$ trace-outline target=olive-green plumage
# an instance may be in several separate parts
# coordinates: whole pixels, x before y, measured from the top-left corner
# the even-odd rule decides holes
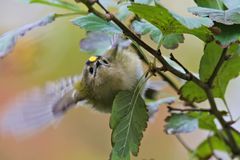
[[[137,82],[142,74],[142,68],[141,63],[138,57],[133,53],[124,50],[115,54],[116,50],[114,50],[102,56],[94,57],[90,57],[85,66],[82,72],[82,76],[81,80],[74,84],[74,89],[69,92],[54,108],[58,108],[59,111],[64,108],[68,107],[74,103],[81,100],[86,100],[96,109],[100,111],[107,112],[111,112],[111,110],[114,98],[119,91],[127,90],[131,90]]]

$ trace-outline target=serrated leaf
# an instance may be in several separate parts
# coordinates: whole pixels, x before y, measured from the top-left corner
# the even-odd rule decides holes
[[[213,151],[219,150],[220,151],[229,152],[230,150],[228,146],[229,145],[226,145],[224,141],[216,135],[214,135],[210,137],[205,140],[200,144],[198,146],[194,151],[193,155],[191,156],[203,159],[207,159],[211,157],[213,155]]]
[[[175,49],[177,48],[179,43],[183,43],[184,39],[183,35],[181,34],[170,34],[163,37],[163,35],[161,31],[156,27],[150,23],[145,21],[135,21],[132,23],[132,27],[134,31],[138,34],[144,35],[149,34],[151,40],[158,44],[159,44],[161,40],[161,43],[165,48],[170,49]]]
[[[213,83],[213,91],[214,97],[218,97],[223,99],[228,84],[230,80],[238,76],[240,71],[240,55],[239,48],[237,44],[233,45],[232,45],[228,52],[228,54],[233,56],[229,59],[230,60],[225,61],[219,71]],[[222,52],[223,49],[218,45],[216,43],[212,42],[213,43],[210,43],[205,47],[204,54],[202,57],[200,64],[199,75],[200,73],[200,79],[204,81],[204,82],[208,81],[208,80],[213,72],[215,67],[217,64],[221,56]]]
[[[226,10],[222,11],[224,10],[213,9],[200,7],[192,7],[187,10],[195,15],[202,17],[208,17],[212,20],[217,22],[220,23],[228,25],[236,24],[240,24],[240,6],[235,8]]]
[[[224,141],[222,138],[222,137],[217,136],[220,134],[226,135],[226,133],[222,130],[218,130],[219,134],[216,134],[209,137],[201,143],[198,146],[194,151],[193,155],[191,156],[199,158],[206,159],[212,156],[214,150],[215,151],[222,151],[227,153],[231,153],[231,149],[229,147]],[[236,131],[232,130],[232,133],[235,140],[237,144],[240,144],[240,135]]]
[[[87,31],[94,31],[110,33],[122,33],[121,29],[118,26],[111,22],[108,22],[91,13],[87,15],[79,17],[73,20],[72,21],[73,24],[78,26],[86,30]]]
[[[235,44],[230,47],[227,54],[232,56],[229,60],[225,61],[218,72],[218,73],[213,82],[212,93],[213,91],[213,96],[216,97],[224,99],[225,92],[228,84],[230,80],[238,76],[240,71],[240,50],[238,44]],[[199,72],[200,78],[203,82],[207,82],[210,77],[212,74],[216,65],[217,65],[219,58],[220,60],[221,54],[223,49],[218,45],[214,42],[210,42],[205,48],[204,53],[201,60]],[[190,81],[191,82],[186,82],[181,88],[180,90],[181,94],[181,98],[183,98],[187,99],[192,102],[201,102],[207,99],[207,97],[203,89],[198,86],[194,83]]]
[[[125,48],[127,48],[131,43],[131,41],[129,40],[123,40],[119,34],[109,34],[102,32],[88,32],[87,35],[87,37],[81,40],[80,43],[80,49],[85,52],[89,52],[88,53],[100,55],[107,52],[109,50],[116,47]]]
[[[129,5],[129,10],[133,11],[136,14],[145,19],[149,22],[151,23],[161,30],[164,35],[172,34],[173,33],[177,33],[182,34],[180,33],[192,34],[196,36],[204,41],[209,41],[211,38],[211,33],[206,26],[210,27],[210,26],[214,25],[210,19],[202,18],[198,19],[198,18],[195,19],[191,18],[187,18],[180,16],[168,11],[168,10],[159,4],[158,6],[152,6],[141,4],[133,3],[130,7]]]
[[[181,34],[170,34],[166,36],[165,36],[162,41],[162,44],[165,48],[170,49],[176,49],[178,47],[179,43],[183,43],[184,41],[184,36]]]
[[[191,81],[187,82],[180,88],[180,95],[181,95],[180,99],[186,99],[191,102],[198,102],[198,103],[203,101],[207,99],[207,97],[203,89],[201,88],[193,82]]]
[[[215,26],[219,28],[221,31],[221,33],[219,34],[214,35],[215,40],[219,42],[219,44],[220,44],[225,47],[226,46],[227,46],[232,43],[234,43],[238,41],[239,41],[240,37],[240,26],[239,24],[231,25],[226,25],[218,23],[216,23]]]
[[[217,131],[217,127],[214,121],[215,119],[215,117],[209,113],[207,112],[188,112],[189,116],[196,118],[198,121],[199,126],[198,127],[202,129],[213,131]]]
[[[112,113],[110,121],[110,126],[113,130],[112,135],[112,142],[113,148],[111,156],[113,160],[119,159],[120,160],[130,160],[130,152],[135,156],[138,154],[140,142],[143,136],[143,131],[147,128],[148,115],[146,105],[140,94],[141,92],[141,87],[138,86],[134,91],[123,91],[118,94],[115,98],[113,104]]]
[[[214,122],[215,117],[206,112],[189,112],[187,113],[172,113],[171,116],[167,117],[166,121],[167,123],[165,126],[165,131],[169,134],[187,133],[192,132],[199,128],[209,130],[216,131],[217,129],[217,128]]]
[[[224,6],[221,0],[194,0],[196,4],[200,7],[212,8],[217,9],[222,9]]]
[[[47,5],[56,7],[61,8],[63,8],[69,10],[74,11],[76,12],[81,11],[81,10],[78,5],[75,5],[75,4],[60,0],[24,0],[24,2],[29,3],[38,3]]]
[[[12,50],[16,44],[17,40],[21,37],[23,36],[28,32],[38,27],[44,26],[54,21],[55,19],[55,14],[51,14],[45,17],[40,20],[30,24],[24,25],[24,26],[12,31],[10,31],[0,36],[0,58],[4,57],[7,54],[12,51]]]
[[[238,0],[223,0],[224,3],[227,8],[230,9],[240,6],[240,1]]]
[[[162,33],[158,28],[151,24],[145,21],[135,21],[132,23],[132,27],[134,31],[138,34],[144,35],[149,34],[151,39],[152,40],[156,43],[158,44],[162,38]]]
[[[186,114],[177,114],[173,113],[169,118],[168,116],[166,120],[167,124],[165,126],[165,130],[167,133],[168,134],[188,133],[193,131],[197,129],[198,129],[198,121],[197,119]]]

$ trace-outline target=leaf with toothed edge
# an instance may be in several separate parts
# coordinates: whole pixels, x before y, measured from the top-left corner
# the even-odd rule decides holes
[[[236,24],[240,24],[240,17],[239,19],[240,13],[240,6],[238,6],[235,8],[226,10],[212,9],[211,8],[195,7],[189,8],[188,11],[195,15],[202,17],[208,17],[212,20],[216,22],[228,25]]]
[[[159,4],[156,6],[145,5],[143,4],[132,3],[132,5],[128,7],[129,9],[130,10],[142,18],[146,19],[147,21],[151,23],[162,31],[163,34],[166,35],[174,33],[182,34],[183,33],[190,34],[194,35],[204,41],[208,41],[212,39],[212,34],[208,29],[207,27],[213,26],[213,22],[208,18],[189,18],[183,17],[169,11],[161,5]]]
[[[222,139],[222,138],[216,135],[214,135],[207,138],[207,139],[200,143],[194,151],[191,156],[194,157],[204,159],[209,159],[212,155],[214,150],[215,151],[221,151],[229,153],[230,151],[230,149]]]
[[[231,57],[229,59],[224,61],[215,78],[213,82],[212,88],[213,96],[216,97],[223,99],[228,85],[230,80],[239,76],[240,70],[240,49],[238,45],[239,44],[234,44],[229,47],[227,54]],[[218,45],[214,42],[212,42],[207,44],[204,50],[204,54],[201,59],[199,72],[200,78],[203,82],[207,82],[214,70],[221,56],[223,49]],[[206,93],[205,93],[203,89],[198,86],[198,85],[191,81],[184,83],[180,90],[181,96],[181,97],[186,99],[192,102],[201,102],[207,99]]]
[[[164,36],[160,30],[156,27],[150,23],[145,21],[135,21],[132,23],[132,27],[137,34],[139,34],[144,35],[149,34],[151,40],[158,44],[160,43],[167,49],[175,49],[178,47],[179,43],[183,43],[184,39],[184,36],[181,34],[172,34],[166,35]]]
[[[165,126],[165,131],[169,134],[187,133],[192,132],[199,128],[213,131],[217,131],[217,129],[216,125],[214,121],[215,117],[206,112],[189,112],[185,113],[172,113],[171,116],[168,116],[165,121],[168,123]]]
[[[109,21],[111,22],[106,21],[99,17],[91,13],[90,14],[73,19],[72,22],[75,25],[79,26],[81,28],[85,29],[87,31],[94,31],[110,33],[114,33],[121,34],[122,32],[122,30],[116,25],[113,22]]]
[[[139,149],[140,142],[143,136],[143,132],[147,126],[148,116],[146,104],[141,96],[142,85],[138,85],[133,91],[123,91],[118,94],[115,98],[113,104],[112,113],[110,121],[110,127],[113,129],[112,134],[112,145],[113,147],[111,155],[112,160],[130,160],[130,152],[135,156],[137,156]]]

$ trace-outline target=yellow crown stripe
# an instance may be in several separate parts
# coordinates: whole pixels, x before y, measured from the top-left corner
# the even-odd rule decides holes
[[[91,62],[94,62],[99,58],[95,56],[91,56],[88,60]]]

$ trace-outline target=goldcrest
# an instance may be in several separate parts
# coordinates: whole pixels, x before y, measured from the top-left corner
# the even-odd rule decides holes
[[[17,97],[15,101],[9,104],[7,111],[3,114],[1,122],[1,131],[7,133],[5,134],[20,135],[31,134],[52,124],[61,118],[68,110],[77,105],[77,103],[86,102],[92,105],[92,107],[101,112],[111,112],[113,101],[119,91],[130,90],[134,87],[143,74],[142,66],[140,60],[137,55],[126,50],[119,50],[115,49],[102,56],[91,56],[87,61],[81,75],[63,79],[57,82],[48,84],[42,88],[36,88],[28,92],[21,96]]]

